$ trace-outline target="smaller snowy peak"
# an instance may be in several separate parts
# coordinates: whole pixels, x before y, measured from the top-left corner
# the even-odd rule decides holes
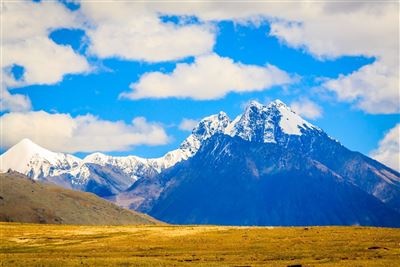
[[[5,152],[5,153],[0,156],[0,169],[3,173],[9,169],[11,169],[27,175],[34,179],[58,173],[78,166],[81,160],[78,158],[72,155],[60,153],[56,153],[46,149],[25,138]]]
[[[217,133],[223,133],[228,125],[230,124],[230,120],[226,113],[221,111],[217,114],[213,115],[203,118],[193,130],[191,135],[181,144],[180,149],[190,151],[190,154],[194,154],[199,149],[201,142],[209,138],[213,135]]]
[[[253,100],[246,106],[245,110],[242,115],[238,116],[227,128],[226,126],[225,134],[232,136],[238,136],[243,139],[249,141],[264,141],[264,134],[265,124],[267,117],[267,108],[263,105],[258,102]]]
[[[85,169],[85,165],[89,163],[92,164],[96,164],[102,166],[111,166],[119,168],[122,172],[129,176],[134,180],[140,178],[142,172],[144,172],[148,169],[153,168],[149,162],[149,160],[135,156],[111,156],[98,152],[89,155],[84,158],[82,162],[82,166],[79,168]]]
[[[57,158],[57,153],[55,153],[40,146],[30,140],[30,139],[25,138],[13,146],[0,157],[5,158],[11,158],[11,155],[12,156],[16,157],[16,161],[23,162],[24,162],[30,159],[34,156],[37,156],[43,158],[47,160],[51,163],[55,162]]]
[[[279,99],[275,99],[274,101],[270,102],[271,103],[267,106],[279,106],[287,108],[289,108],[284,102]]]
[[[95,153],[90,154],[86,156],[83,160],[84,163],[92,163],[102,165],[107,164],[107,163],[112,157],[99,152],[95,152]]]
[[[192,132],[192,134],[198,138],[200,140],[204,140],[210,137],[216,133],[219,132],[223,132],[230,122],[230,120],[226,113],[221,111],[217,114],[206,117],[202,119]]]
[[[257,101],[255,100],[251,100],[246,107],[246,109],[244,110],[253,109],[260,110],[265,108],[265,106]]]
[[[135,162],[146,163],[147,159],[146,159],[131,155],[129,156],[112,156],[104,154],[99,152],[95,152],[86,156],[83,160],[84,163],[92,163],[102,165],[109,164],[113,164],[117,162],[122,163],[128,163]]]
[[[166,153],[163,157],[155,159],[149,159],[150,163],[160,172],[162,170],[170,167],[181,161],[193,156],[198,150],[202,142],[217,133],[224,133],[226,128],[231,123],[230,119],[226,113],[222,111],[216,114],[206,117],[201,120],[193,130],[191,134],[184,140],[178,149]]]

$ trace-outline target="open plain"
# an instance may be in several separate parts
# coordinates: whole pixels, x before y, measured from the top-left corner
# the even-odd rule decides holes
[[[400,266],[400,230],[388,228],[348,227],[241,227],[217,226],[174,226],[170,225],[100,226],[50,225],[35,224],[1,223],[0,253],[2,266],[198,266]]]

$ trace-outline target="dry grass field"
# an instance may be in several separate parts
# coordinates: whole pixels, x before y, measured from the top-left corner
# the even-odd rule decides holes
[[[2,266],[292,266],[400,266],[400,229],[357,227],[287,227],[283,228],[255,227],[197,226],[172,226],[164,225],[142,226],[84,226],[1,223],[1,244],[0,253]]]
[[[84,192],[66,189],[56,185],[39,182],[30,179],[26,176],[15,172],[0,174],[0,221],[5,222],[19,222],[49,224],[110,225],[156,224],[160,222],[147,215],[121,208],[116,205],[93,194]]]

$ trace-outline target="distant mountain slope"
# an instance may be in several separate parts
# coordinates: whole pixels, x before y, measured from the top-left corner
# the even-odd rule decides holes
[[[209,140],[193,158],[176,166],[160,175],[153,184],[159,184],[163,189],[157,198],[143,203],[140,208],[156,218],[172,223],[183,224],[255,225],[366,225],[400,227],[400,214],[375,197],[367,193],[321,163],[293,150],[279,147],[274,144],[260,144],[248,142],[241,139],[220,135]],[[145,180],[136,185],[137,190],[146,181]]]
[[[25,176],[14,172],[0,174],[0,221],[26,222],[33,223],[72,224],[103,225],[151,224],[160,223],[149,216],[136,212],[123,209],[115,205],[92,194],[64,189],[60,187],[32,180]]]
[[[245,112],[231,123],[223,133],[217,133],[204,141],[195,155],[156,176],[136,182],[131,188],[115,197],[115,201],[123,206],[146,212],[155,217],[170,223],[187,224],[269,225],[349,225],[400,226],[400,177],[399,173],[357,152],[350,151],[320,129],[305,121],[278,100],[267,106],[254,102],[250,103]]]
[[[128,188],[138,179],[156,174],[157,172],[154,168],[147,163],[146,159],[142,159],[134,156],[124,157],[113,157],[98,153],[94,153],[83,159],[78,158],[72,155],[63,153],[56,153],[46,149],[34,143],[28,139],[23,139],[0,156],[0,172],[6,172],[10,169],[24,174],[37,181],[44,181],[56,184],[69,189],[74,189],[94,193],[101,196],[113,195]]]

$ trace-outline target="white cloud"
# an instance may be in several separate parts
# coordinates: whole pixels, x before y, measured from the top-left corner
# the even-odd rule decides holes
[[[189,131],[191,132],[197,125],[199,121],[197,120],[192,119],[184,118],[179,125],[178,129],[185,131]]]
[[[73,13],[69,11],[59,3],[55,2],[45,1],[38,3],[28,1],[24,2],[6,2],[2,3],[2,30],[3,30],[1,47],[3,56],[1,62],[1,66],[3,69],[3,78],[7,87],[23,86],[33,84],[52,84],[61,81],[65,74],[74,73],[81,73],[89,70],[89,65],[84,57],[75,53],[71,47],[58,45],[53,42],[48,36],[53,29],[65,27],[68,28],[79,27],[79,23]],[[23,66],[25,70],[24,75],[21,80],[15,80],[11,73],[4,70],[15,64]]]
[[[21,112],[30,110],[32,105],[30,100],[27,96],[19,94],[11,94],[4,88],[0,88],[0,112],[13,111],[17,112]]]
[[[364,2],[351,3],[339,2],[306,2],[274,3],[270,2],[248,3],[198,2],[178,3],[164,2],[150,3],[105,1],[101,2],[80,1],[81,9],[72,13],[60,3],[43,0],[39,3],[14,1],[1,3],[3,34],[2,39],[3,61],[2,59],[3,79],[8,88],[33,84],[52,84],[60,81],[65,74],[86,72],[91,69],[85,58],[73,51],[70,47],[57,45],[48,38],[49,31],[62,27],[71,28],[83,28],[90,38],[89,51],[93,55],[103,58],[116,57],[129,60],[140,60],[153,62],[175,60],[190,56],[197,56],[199,61],[213,50],[216,32],[211,21],[232,20],[241,23],[256,22],[268,20],[271,24],[271,30],[268,34],[277,38],[291,47],[302,49],[320,59],[339,57],[345,55],[362,55],[377,58],[375,62],[348,75],[329,80],[321,86],[337,94],[339,100],[353,103],[359,108],[369,113],[394,113],[400,111],[395,102],[399,97],[398,91],[399,87],[399,27],[398,20],[399,14],[398,3]],[[180,72],[181,77],[174,77],[159,73],[151,73],[142,77],[141,84],[151,91],[147,93],[135,87],[136,93],[124,94],[133,98],[151,97],[159,85],[150,86],[150,77],[155,81],[159,78],[171,83],[179,78],[184,81],[184,73]],[[186,94],[182,92],[156,92],[156,97],[190,97],[198,99],[220,98],[229,91],[243,92],[243,88],[225,89],[219,86],[215,95],[209,92],[202,94],[188,90]],[[158,17],[163,14],[196,16],[201,20],[200,24],[184,24],[162,23]],[[3,70],[14,64],[24,65],[26,72],[22,80],[15,81],[10,73]],[[167,85],[159,87],[163,90],[170,90]],[[197,91],[208,91],[203,88]],[[16,96],[19,102],[22,97]]]
[[[275,36],[290,46],[298,48],[302,48],[319,58],[333,58],[345,55],[358,55],[375,56],[390,53],[396,53],[396,43],[398,43],[394,36],[398,36],[397,29],[398,10],[395,9],[396,5],[384,3],[370,3],[358,5],[354,10],[348,9],[346,3],[310,3],[301,5],[296,13],[289,11],[285,14],[275,16],[280,19],[272,21],[270,35]],[[369,20],[372,23],[364,23]]]
[[[211,52],[215,41],[214,30],[208,25],[176,25],[172,23],[163,23],[159,18],[160,14],[156,7],[150,3],[116,2],[87,2],[83,1],[81,4],[81,11],[86,17],[90,26],[87,29],[87,33],[91,40],[89,51],[93,54],[101,58],[105,58],[116,57],[129,60],[142,60],[152,62],[175,60],[190,56],[196,56]]]
[[[370,65],[367,65],[347,76],[341,75],[336,79],[332,79],[324,83],[322,87],[335,92],[339,100],[356,103],[355,104],[358,108],[372,114],[383,113],[383,114],[396,113],[400,113],[400,107],[399,103],[400,99],[398,67],[389,68],[387,64],[383,64],[380,60]]]
[[[0,65],[2,78],[1,84],[0,111],[4,112],[9,111],[27,111],[32,107],[29,97],[22,95],[9,92],[12,88],[36,84],[53,84],[61,81],[66,74],[87,72],[89,69],[89,65],[84,57],[75,53],[71,47],[58,45],[48,38],[49,33],[54,29],[62,27],[73,27],[78,26],[76,19],[71,13],[59,3],[55,2],[43,1],[39,3],[18,1],[10,2],[1,2],[2,24],[2,39],[0,47],[2,54]],[[23,76],[17,80],[12,73],[11,69],[13,65],[18,65],[24,68]]]
[[[385,53],[396,53],[399,33],[398,16],[399,12],[397,3],[383,2],[350,2],[352,3],[327,1],[313,2],[300,1],[296,2],[260,2],[256,3],[238,2],[228,4],[223,2],[203,2],[184,4],[158,3],[157,7],[160,12],[185,15],[194,15],[205,21],[233,20],[239,23],[257,22],[267,20],[271,22],[271,30],[269,34],[278,38],[292,47],[303,48],[317,57],[338,57],[344,55],[361,55],[374,56]]]
[[[346,76],[341,76],[337,79],[332,79],[321,87],[337,93],[339,100],[353,103],[359,108],[369,113],[398,113],[399,85],[399,7],[398,3],[369,1],[359,2],[334,2],[330,1],[310,2],[300,2],[280,3],[271,2],[253,3],[233,3],[213,2],[172,5],[170,4],[160,5],[160,9],[168,13],[197,15],[200,19],[207,21],[234,20],[239,23],[257,22],[267,20],[271,23],[270,36],[274,36],[289,46],[303,50],[322,60],[344,56],[357,56],[362,55],[376,58],[376,62]],[[397,107],[393,104],[397,100]]]
[[[288,74],[274,66],[268,65],[264,67],[253,65],[247,65],[239,63],[235,63],[232,59],[221,57],[215,54],[197,57],[194,63],[189,64],[185,63],[178,64],[172,73],[151,72],[143,75],[138,82],[130,85],[132,92],[121,93],[121,97],[132,99],[151,98],[165,98],[172,97],[197,99],[201,100],[221,98],[230,92],[239,92],[260,91],[276,85],[282,85],[290,83],[291,79]]]
[[[309,119],[316,119],[321,117],[322,115],[322,108],[314,102],[306,98],[301,98],[300,100],[292,102],[290,106],[292,110],[293,110],[299,115]]]
[[[398,124],[393,128],[389,130],[389,131],[379,143],[379,147],[369,155],[375,159],[400,172],[400,124]]]
[[[52,84],[62,81],[64,74],[82,73],[89,70],[89,66],[85,58],[76,54],[70,46],[61,46],[56,44],[46,37],[34,37],[26,40],[8,44],[4,47],[3,54],[4,52],[3,61],[4,66],[11,66],[15,64],[23,66],[25,70],[24,74],[21,80],[15,80],[10,74],[6,76],[8,86],[21,86],[35,84]]]
[[[121,151],[128,150],[137,145],[159,145],[166,144],[170,139],[160,124],[147,122],[145,118],[141,117],[134,118],[130,124],[127,124],[122,121],[109,121],[100,119],[90,114],[81,116],[73,117],[69,114],[50,114],[43,111],[38,112],[18,113],[8,113],[0,117],[2,147],[7,148],[24,138],[28,138],[49,149],[56,151],[72,153],[79,152],[108,151]]]
[[[398,22],[399,14],[398,5],[389,3],[354,3],[350,4],[340,3],[325,3],[318,9],[310,9],[309,14],[305,16],[299,11],[299,17],[294,18],[297,23],[285,21],[272,22],[270,34],[278,38],[290,46],[304,49],[319,58],[333,58],[345,55],[356,56],[361,55],[377,58],[374,63],[367,65],[348,75],[341,75],[336,79],[331,79],[322,85],[322,88],[335,92],[339,100],[352,103],[358,108],[369,113],[396,113],[400,112],[399,101],[399,26]]]

